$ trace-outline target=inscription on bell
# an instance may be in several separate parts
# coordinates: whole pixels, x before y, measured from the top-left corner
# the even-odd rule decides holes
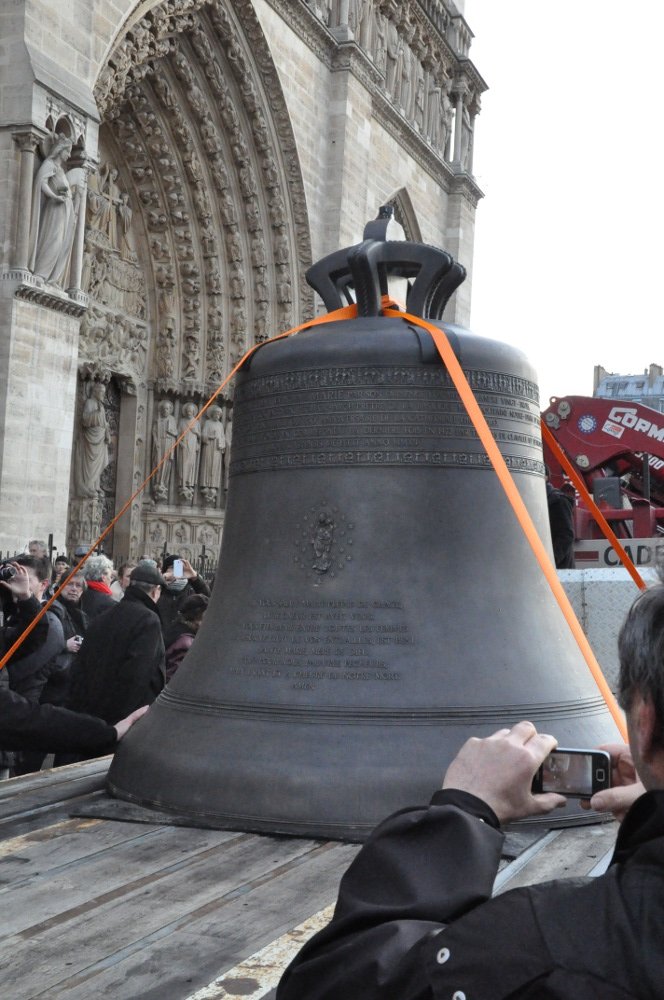
[[[398,682],[402,674],[389,668],[383,656],[387,651],[412,646],[414,639],[401,600],[283,600],[262,598],[255,601],[252,617],[239,624],[233,638],[247,646],[247,653],[240,656],[239,663],[229,669],[232,676],[281,681],[296,689],[311,689],[321,682]]]
[[[236,393],[235,426],[236,444],[231,457],[230,475],[278,469],[368,465],[425,465],[474,468],[490,467],[474,428],[446,372],[385,366],[377,368],[321,369],[258,377],[245,382]],[[490,373],[467,372],[470,383],[475,382],[479,403],[510,468],[543,474],[542,462],[532,458],[541,448],[536,389],[522,379]],[[458,443],[468,441],[468,451],[458,451]],[[327,529],[321,521],[321,535]]]

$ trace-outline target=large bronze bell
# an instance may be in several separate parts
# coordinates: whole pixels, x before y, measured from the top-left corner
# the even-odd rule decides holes
[[[384,219],[368,225],[363,243],[322,260],[308,275],[329,310],[356,295],[359,315],[351,321],[330,322],[258,349],[237,377],[227,516],[214,593],[197,641],[172,682],[120,746],[111,768],[108,787],[115,796],[184,815],[200,825],[361,840],[390,811],[428,799],[462,741],[526,718],[567,746],[593,746],[616,737],[616,728],[521,530],[429,334],[402,319],[379,315],[390,274],[409,279],[408,311],[439,321],[446,301],[465,273],[445,252],[416,244],[384,240]],[[535,373],[520,351],[445,323],[450,340],[541,536],[549,538]]]

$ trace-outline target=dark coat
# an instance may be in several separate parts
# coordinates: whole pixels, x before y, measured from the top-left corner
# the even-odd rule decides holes
[[[516,889],[491,899],[492,884],[497,873],[503,839],[492,810],[480,800],[463,792],[449,790],[434,794],[431,806],[397,813],[378,827],[343,878],[333,921],[304,947],[282,978],[275,1000],[450,1000],[455,997],[471,1000],[648,1000],[664,997],[664,791],[646,793],[635,803],[621,826],[612,863],[606,874],[596,878],[560,880]]]
[[[65,642],[61,623],[54,611],[48,610],[33,631],[39,633],[36,639],[30,634],[8,663],[9,686],[18,694],[35,703],[39,701],[42,691],[55,667],[55,659],[63,650]],[[9,617],[9,634],[21,634],[40,609],[40,604],[34,597],[27,601],[21,601],[14,605],[13,613]],[[24,615],[28,608],[29,619],[25,622]]]
[[[163,587],[157,606],[164,634],[166,634],[171,625],[175,622],[180,606],[186,598],[194,594],[202,594],[210,597],[210,589],[200,576],[195,576],[182,590],[175,590],[167,587]]]
[[[99,719],[73,713],[64,709],[32,703],[10,689],[7,668],[0,671],[0,750],[58,752],[67,753],[90,752],[93,756],[113,752],[117,741],[116,730]],[[32,598],[18,603],[16,624],[12,627],[3,629],[0,645],[3,654],[39,611],[40,605],[36,599]],[[29,653],[44,639],[46,624],[43,618],[26,640],[21,650]]]
[[[62,626],[65,646],[62,651],[56,656],[52,662],[48,678],[43,688],[39,699],[42,704],[46,703],[55,705],[66,706],[69,702],[69,694],[71,667],[78,654],[70,651],[66,648],[67,641],[76,635],[84,636],[87,629],[87,617],[77,604],[61,597],[51,605],[51,610],[58,618]]]
[[[166,680],[170,681],[196,638],[190,626],[182,622],[177,621],[169,627],[164,639],[166,650],[165,654],[166,670]]]
[[[118,603],[111,594],[91,587],[88,581],[88,586],[81,596],[80,607],[87,617],[89,622],[111,608]]]
[[[90,623],[82,646],[71,669],[70,708],[99,716],[110,723],[116,723],[138,708],[153,701],[164,687],[164,648],[159,617],[154,602],[139,587],[129,585],[121,602],[113,602],[113,607]]]
[[[548,511],[554,557],[555,568],[575,568],[574,546],[575,534],[573,512],[574,505],[572,499],[565,494],[553,487],[551,483],[546,482]]]

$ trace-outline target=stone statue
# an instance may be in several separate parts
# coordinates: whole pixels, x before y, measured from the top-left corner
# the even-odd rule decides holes
[[[104,383],[99,381],[86,381],[85,386],[85,400],[81,416],[81,434],[78,438],[74,466],[74,478],[75,496],[83,498],[99,498],[104,496],[101,486],[101,477],[104,470],[109,463],[109,453],[108,448],[111,438],[104,402],[106,387]]]
[[[173,404],[169,399],[159,401],[157,415],[154,421],[152,432],[152,463],[155,467],[161,459],[174,443],[177,437],[177,424],[173,412]],[[154,498],[158,502],[164,502],[168,500],[169,488],[173,463],[173,454],[172,452],[152,479],[153,485],[152,489]]]
[[[201,453],[202,451],[200,477],[201,493],[210,506],[215,506],[222,476],[222,461],[226,446],[225,434],[222,419],[222,409],[218,406],[211,406],[208,412],[208,418],[203,427],[201,435]]]
[[[472,160],[473,132],[472,124],[469,112],[464,105],[463,109],[460,160],[463,171],[469,171]]]
[[[133,238],[131,232],[131,226],[133,211],[129,203],[129,194],[121,191],[119,203],[117,207],[118,219],[120,225],[119,232],[119,248],[122,259],[131,259],[135,253],[133,243]]]
[[[54,136],[45,148],[49,150],[34,179],[30,233],[30,248],[29,267],[32,272],[46,280],[61,285],[66,277],[76,224],[76,219],[69,177],[65,170],[65,164],[71,155],[72,141],[64,136]]]
[[[198,422],[194,423],[191,428],[187,429],[197,411],[195,406],[192,402],[188,402],[183,406],[182,415],[178,427],[178,433],[182,434],[186,431],[183,439],[180,443],[177,450],[178,493],[182,499],[192,503],[196,484],[198,459],[201,432]]]
[[[403,42],[396,24],[389,18],[386,24],[386,75],[385,88],[397,106],[399,103],[400,95],[403,55]]]

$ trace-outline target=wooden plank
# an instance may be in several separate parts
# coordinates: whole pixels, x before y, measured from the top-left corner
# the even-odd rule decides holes
[[[40,771],[33,774],[13,778],[0,782],[0,820],[26,809],[32,809],[38,803],[57,802],[64,797],[69,797],[71,787],[79,787],[80,783],[89,778],[104,779],[110,766],[110,756],[46,771]],[[103,785],[103,780],[97,783]]]
[[[103,854],[116,853],[116,849],[131,842],[136,843],[149,842],[162,839],[167,835],[169,828],[110,822],[77,818],[66,820],[6,841],[0,841],[0,859],[11,863],[0,863],[0,908],[3,904],[3,893],[10,891],[14,893],[24,889],[38,878],[47,882],[53,878],[59,870],[88,861],[92,866],[100,862]]]
[[[54,867],[46,865],[35,874],[24,879],[17,878],[0,896],[3,918],[0,928],[0,945],[8,934],[20,934],[25,939],[36,936],[50,927],[69,919],[67,914],[78,916],[84,912],[92,912],[106,901],[123,898],[146,885],[151,885],[178,872],[189,877],[212,856],[219,860],[219,853],[236,842],[246,840],[248,835],[217,831],[184,830],[165,827],[146,834],[144,828],[131,826],[136,835],[125,839],[109,851],[86,852],[84,856],[73,854]],[[46,861],[44,853],[36,851],[33,862]]]
[[[40,827],[67,818],[75,803],[90,800],[103,793],[110,757],[90,762],[86,762],[28,776],[11,779],[0,783],[0,840],[15,837]]]
[[[258,878],[163,926],[74,975],[33,996],[74,1000],[87,1000],[91,997],[120,1000],[182,1000],[280,936],[311,914],[312,909],[321,909],[335,900],[340,877],[358,850],[358,845],[319,844],[297,864],[284,864]],[[12,1000],[24,1000],[22,994]]]
[[[96,866],[91,869],[87,881],[83,872],[74,866],[64,877],[41,881],[40,892],[21,892],[21,901],[11,914],[10,925],[19,918],[22,929],[0,941],[0,967],[13,1000],[39,995],[39,990],[52,990],[59,981],[126,949],[136,950],[135,939],[172,933],[174,928],[185,928],[209,912],[225,907],[230,899],[243,898],[262,881],[326,848],[310,841],[280,840],[244,834],[229,835],[216,831],[197,831],[169,828],[182,839],[197,833],[212,839],[227,837],[232,839],[192,855],[185,845],[181,847],[182,860],[168,864],[159,861],[159,851],[128,852],[133,856],[127,870],[127,852],[117,850],[115,860],[118,872],[114,878],[107,875],[107,882],[96,881]],[[43,911],[45,918],[35,922],[35,915]],[[31,920],[20,914],[26,907]],[[74,953],[71,948],[72,940],[77,942]]]
[[[551,879],[584,876],[588,875],[598,862],[611,848],[617,834],[617,824],[612,822],[552,831],[547,834],[544,849],[539,851],[534,850],[525,866],[518,860],[499,876],[497,893],[521,886],[547,881]]]

